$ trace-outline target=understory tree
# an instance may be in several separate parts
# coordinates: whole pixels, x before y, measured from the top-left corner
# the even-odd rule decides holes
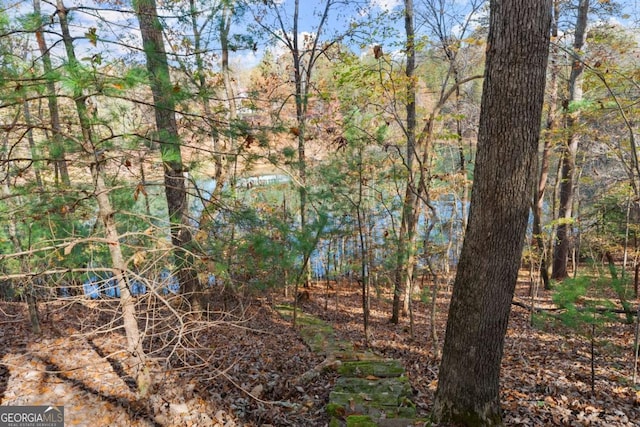
[[[564,114],[566,115],[567,139],[562,151],[561,168],[561,174],[559,178],[559,222],[557,227],[553,250],[553,256],[552,279],[563,279],[568,276],[567,265],[570,246],[571,231],[573,222],[573,210],[577,171],[576,161],[580,134],[578,128],[580,117],[580,104],[583,99],[583,83],[584,65],[582,57],[582,50],[586,39],[589,8],[589,0],[580,0],[578,7],[578,16],[575,27],[575,33],[573,47],[570,60],[571,68],[568,85],[568,98],[565,104]]]

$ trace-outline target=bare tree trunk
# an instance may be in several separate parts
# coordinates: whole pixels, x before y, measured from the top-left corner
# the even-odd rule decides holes
[[[218,199],[227,181],[235,189],[238,148],[235,143],[236,137],[233,133],[233,123],[237,117],[237,109],[229,64],[229,42],[228,38],[232,21],[232,11],[230,2],[222,2],[220,22],[218,27],[220,40],[220,62],[226,97],[227,107],[227,119],[229,132],[227,136],[222,136],[216,125],[211,122],[209,134],[213,145],[213,160],[215,167],[213,178],[215,186],[210,198],[205,204],[199,223],[199,228],[204,229],[214,217],[216,212]],[[206,80],[207,70],[202,55],[202,36],[201,25],[198,21],[199,15],[192,12],[191,17],[191,26],[194,36],[194,53],[198,77],[198,86],[201,94],[203,109],[207,118],[214,118],[209,91],[210,82]],[[190,0],[191,11],[197,11],[195,0]]]
[[[34,173],[37,187],[41,190],[43,189],[43,183],[40,170],[42,166],[39,156],[38,151],[36,147],[33,135],[32,123],[30,110],[28,101],[24,101],[23,105],[25,122],[28,128],[27,133],[27,137],[30,150],[32,158],[33,164]]]
[[[461,118],[456,118],[456,133],[458,140],[459,164],[459,172],[463,183],[461,201],[461,236],[463,236],[467,225],[469,188],[469,182],[467,174],[466,158],[464,150],[463,132]],[[457,66],[453,64],[454,81],[456,86],[456,108],[458,116],[462,115],[459,76]],[[455,247],[460,247],[457,243]],[[452,232],[449,236],[453,236]]]
[[[224,2],[223,9],[223,18],[220,23],[221,61],[221,67],[228,106],[228,120],[230,129],[237,116],[237,108],[235,96],[229,64],[229,45],[228,38],[231,25],[232,11],[228,2]],[[232,188],[235,188],[237,177],[237,167],[238,163],[237,158],[239,154],[235,135],[231,131],[228,137],[228,143],[218,147],[218,149],[223,148],[225,152],[224,156],[220,156],[219,166],[223,168],[226,161],[227,176],[230,178]]]
[[[188,217],[187,195],[180,141],[175,114],[175,102],[173,96],[174,87],[171,82],[168,64],[162,34],[162,25],[158,18],[155,0],[134,0],[135,12],[138,18],[146,59],[147,68],[150,75],[150,84],[154,102],[154,109],[158,141],[159,141],[164,170],[164,185],[171,228],[171,235],[178,278],[182,293],[188,295],[193,311],[202,310],[201,295],[202,287],[193,266],[194,260],[190,248],[193,240]]]
[[[366,225],[364,202],[364,197],[363,186],[364,182],[363,169],[363,150],[361,146],[358,149],[358,172],[359,176],[358,183],[358,201],[354,203],[356,211],[358,228],[358,234],[360,250],[360,278],[362,297],[363,321],[363,327],[365,340],[365,344],[368,348],[369,342],[369,317],[370,313],[369,306],[369,269],[367,268],[368,250],[366,239]]]
[[[439,360],[441,356],[440,352],[439,341],[437,330],[437,302],[439,287],[439,283],[440,279],[438,274],[433,274],[433,286],[431,296],[430,318],[431,332],[432,347],[435,359]],[[449,280],[447,277],[443,280]]]
[[[142,185],[146,185],[146,177],[144,165],[144,159],[142,155],[139,160],[139,168],[141,180]],[[151,211],[148,192],[144,190],[143,194],[145,206],[145,212],[148,217],[151,217]]]
[[[586,28],[588,20],[589,0],[580,0],[575,31],[575,36],[572,55],[573,59],[569,81],[569,98],[564,113],[567,118],[568,137],[565,149],[563,150],[560,189],[559,223],[556,232],[556,238],[553,255],[553,261],[552,278],[561,280],[568,276],[567,265],[570,246],[570,231],[573,227],[572,222],[572,209],[574,198],[576,167],[576,157],[580,135],[576,128],[580,118],[580,107],[575,104],[583,99],[582,86],[584,66],[581,53],[586,37]],[[572,112],[570,108],[576,108]]]
[[[144,395],[147,391],[150,381],[146,367],[146,356],[142,346],[142,341],[136,318],[135,302],[129,290],[126,280],[125,274],[127,267],[124,259],[114,216],[115,212],[112,207],[109,197],[109,190],[105,183],[101,169],[105,161],[96,149],[91,124],[91,118],[88,113],[86,97],[79,87],[74,94],[75,105],[82,131],[81,146],[88,155],[93,156],[94,161],[91,165],[91,172],[95,188],[94,192],[98,205],[98,214],[104,228],[112,263],[113,271],[120,293],[120,303],[123,314],[123,324],[127,341],[127,349],[133,361],[134,373],[140,393]],[[73,67],[78,65],[72,39],[68,25],[67,10],[62,0],[57,0],[57,14],[59,18],[63,40],[69,62]]]
[[[548,178],[550,160],[553,144],[553,135],[558,126],[557,108],[558,106],[558,78],[560,70],[558,65],[559,55],[559,49],[557,45],[553,44],[551,48],[551,58],[549,89],[549,98],[548,102],[549,106],[547,115],[546,128],[544,139],[544,145],[541,159],[538,183],[534,201],[533,216],[533,227],[534,247],[537,251],[540,259],[539,268],[539,272],[542,279],[545,290],[550,290],[551,288],[547,261],[549,257],[542,229],[542,219],[545,195]],[[554,0],[551,36],[555,39],[558,35],[559,5],[559,0]]]
[[[413,0],[405,0],[405,10],[404,17],[406,41],[405,43],[407,59],[405,69],[405,76],[407,80],[405,89],[406,97],[406,119],[405,136],[407,141],[406,160],[406,166],[408,170],[408,180],[406,185],[402,208],[402,216],[398,239],[398,245],[397,262],[395,274],[392,313],[390,322],[398,324],[400,315],[401,305],[410,283],[413,279],[412,272],[413,249],[415,245],[415,230],[417,221],[415,208],[418,202],[417,197],[415,162],[416,152],[416,109],[415,98],[416,94],[415,69],[415,42],[414,23]],[[403,304],[402,314],[406,315],[406,305]]]
[[[528,0],[514,0],[507,2],[491,0],[485,72],[481,108],[475,176],[472,191],[469,222],[458,266],[449,313],[442,360],[433,413],[433,422],[489,426],[502,425],[499,394],[500,367],[511,304],[516,283],[531,204],[531,193],[534,188],[541,115],[543,103],[550,34],[551,0],[532,2]]]
[[[408,267],[413,256],[411,252],[413,247],[416,221],[413,217],[415,213],[413,207],[417,203],[415,194],[412,183],[408,181],[403,204],[401,222],[399,231],[397,252],[396,257],[396,266],[394,274],[394,284],[392,314],[390,322],[396,324],[399,322],[400,315],[406,315],[404,308],[404,302],[407,285],[412,279]],[[401,314],[401,307],[403,308]]]
[[[307,71],[305,71],[305,65],[302,60],[302,54],[299,43],[298,36],[299,4],[299,0],[295,0],[295,5],[292,40],[292,51],[294,71],[295,99],[297,128],[298,154],[298,171],[300,183],[299,190],[300,216],[300,228],[304,233],[307,223],[307,181],[305,136],[306,136],[306,117],[308,102],[308,88],[311,64],[307,64]],[[309,270],[306,270],[304,286],[309,287]]]
[[[40,335],[41,333],[40,319],[38,311],[36,295],[32,284],[29,284],[29,289],[26,290],[26,296],[29,315],[32,332],[37,335]]]
[[[47,77],[46,82],[46,88],[48,105],[52,129],[52,142],[50,152],[53,158],[57,176],[59,175],[62,185],[67,186],[71,185],[66,161],[64,144],[61,137],[61,128],[59,111],[55,84],[51,77]],[[53,70],[50,53],[45,40],[43,26],[41,23],[35,33],[41,56],[45,75],[50,76],[53,74]],[[33,0],[34,12],[39,18],[41,14],[41,4],[40,0]]]

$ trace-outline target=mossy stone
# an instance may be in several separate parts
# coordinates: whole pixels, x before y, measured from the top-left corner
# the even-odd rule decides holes
[[[400,377],[405,371],[399,360],[359,360],[357,361],[345,361],[339,369],[338,372],[340,375],[354,377],[365,377],[369,376],[384,377]]]
[[[411,399],[412,391],[403,367],[399,360],[385,359],[369,351],[355,351],[353,343],[336,339],[335,333],[331,324],[311,315],[298,311],[297,316],[297,324],[300,336],[313,352],[323,354],[339,362],[336,369],[340,376],[330,394],[326,410],[330,418],[329,427],[344,427],[346,422],[346,427],[371,427],[376,426],[395,427],[413,425],[417,411]],[[279,305],[273,308],[285,319],[291,320],[293,316],[293,306]]]
[[[407,378],[403,376],[400,377],[372,379],[351,377],[340,377],[336,383],[335,390],[356,393],[372,393],[391,392],[399,397],[409,397],[411,393],[411,388]]]
[[[328,414],[329,415],[333,417],[338,416],[340,416],[344,414],[344,409],[342,405],[329,402],[326,406],[326,410]]]
[[[347,418],[347,427],[377,427],[377,423],[372,420],[370,416],[364,415],[352,415]]]

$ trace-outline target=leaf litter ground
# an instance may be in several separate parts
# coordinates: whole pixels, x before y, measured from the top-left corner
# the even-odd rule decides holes
[[[0,302],[0,404],[5,405],[65,405],[66,426],[327,426],[329,419],[324,408],[338,375],[326,370],[315,376],[305,375],[323,362],[323,357],[307,348],[297,331],[273,309],[273,304],[292,301],[275,292],[268,298],[248,298],[199,322],[179,340],[174,336],[148,333],[147,341],[153,361],[150,367],[155,385],[145,398],[139,398],[122,352],[126,342],[120,329],[100,327],[116,320],[115,302],[52,302],[40,305],[43,333],[37,337],[30,333],[26,306],[20,303]],[[504,418],[506,425],[611,426],[640,426],[640,389],[632,384],[634,325],[612,322],[600,326],[596,335],[594,392],[591,388],[591,343],[587,336],[549,322],[532,328],[529,310],[514,305],[506,340],[501,383]],[[429,303],[415,301],[413,339],[407,318],[398,325],[389,324],[390,295],[382,293],[371,299],[370,349],[381,356],[402,360],[413,389],[420,416],[429,414],[437,384],[438,363],[434,350],[441,348],[450,293],[443,289],[438,295],[434,346]],[[343,282],[327,288],[324,283],[314,285],[301,309],[331,324],[339,339],[352,341],[356,349],[365,349],[358,283]],[[516,291],[521,301],[528,301],[528,287],[521,283]],[[544,292],[537,300],[538,305],[550,301]],[[141,326],[149,326],[149,318],[141,320]]]

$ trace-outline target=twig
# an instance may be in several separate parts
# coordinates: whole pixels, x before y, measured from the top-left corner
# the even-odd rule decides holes
[[[639,348],[640,325],[640,306],[639,304],[637,311],[636,323],[635,327],[634,348],[634,357],[633,380],[633,384],[635,385],[637,381],[637,373],[639,353],[640,347]]]
[[[627,310],[619,308],[595,307],[576,307],[578,312],[612,313],[617,314],[624,314],[630,316],[638,316],[638,313]],[[566,310],[565,308],[561,307],[538,307],[529,305],[520,301],[514,299],[511,304],[537,313],[544,312],[558,312]]]

